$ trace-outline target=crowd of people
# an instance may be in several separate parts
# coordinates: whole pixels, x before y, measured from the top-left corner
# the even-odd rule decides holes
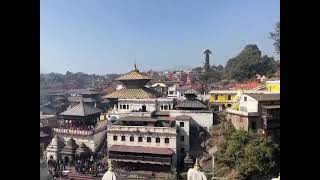
[[[93,176],[97,176],[99,172],[105,172],[107,168],[107,164],[100,161],[103,157],[104,156],[96,155],[95,157],[93,156],[85,158],[76,158],[69,162],[65,162],[61,160],[57,160],[49,159],[48,162],[48,169],[50,174],[55,178],[60,177],[64,177],[65,175],[63,172],[67,170],[66,167],[74,167],[77,173],[84,174],[89,174]]]

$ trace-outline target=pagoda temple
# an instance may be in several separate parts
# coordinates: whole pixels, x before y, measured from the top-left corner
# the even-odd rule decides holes
[[[119,77],[115,80],[119,81],[124,84],[124,88],[118,90],[105,96],[105,98],[112,102],[114,107],[112,111],[120,116],[123,115],[125,116],[133,114],[136,115],[141,115],[151,117],[154,112],[159,111],[168,111],[173,108],[173,103],[172,99],[167,99],[163,98],[159,99],[159,97],[162,97],[162,93],[155,90],[151,88],[146,87],[146,85],[152,78],[144,75],[139,71],[135,65],[132,71]]]
[[[125,88],[116,91],[112,93],[105,96],[105,98],[110,99],[144,99],[160,97],[162,94],[157,91],[153,90],[144,86],[153,78],[151,78],[140,73],[135,64],[134,70],[126,74],[115,79],[116,80],[121,82],[124,84]]]
[[[77,155],[86,154],[93,152],[98,152],[102,151],[103,147],[104,141],[106,141],[106,133],[107,125],[105,121],[99,121],[101,110],[95,107],[85,104],[81,101],[79,104],[59,114],[58,118],[59,124],[59,128],[53,128],[53,133],[55,137],[49,145],[46,151],[47,151],[48,159],[62,160],[71,162]]]
[[[207,107],[207,106],[203,104],[200,100],[197,99],[197,94],[198,96],[199,92],[193,89],[188,89],[182,93],[186,99],[178,103],[175,107],[176,109],[185,110],[199,110],[206,109]]]

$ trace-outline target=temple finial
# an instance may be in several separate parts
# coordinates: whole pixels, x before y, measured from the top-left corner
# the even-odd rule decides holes
[[[196,161],[194,165],[194,169],[196,170],[200,170],[200,165],[197,157],[196,160]]]
[[[108,169],[108,171],[112,171],[111,172],[113,171],[113,166],[111,164]]]
[[[132,71],[136,72],[139,72],[138,67],[137,69],[136,61],[134,61],[134,70]]]

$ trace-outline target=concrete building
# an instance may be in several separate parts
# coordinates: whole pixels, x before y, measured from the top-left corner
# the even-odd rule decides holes
[[[270,92],[280,93],[280,80],[276,80],[274,81],[266,81],[265,86],[266,84],[266,89],[269,93]]]
[[[151,85],[151,89],[152,88],[157,91],[161,93],[166,96],[168,92],[168,88],[167,85],[166,85],[163,83],[159,81],[160,82],[154,83],[155,84]]]
[[[280,142],[280,94],[276,93],[260,94],[254,93],[256,94],[243,94],[240,99],[239,106],[239,110],[235,110],[229,109],[226,110],[227,115],[227,119],[231,121],[233,125],[236,129],[243,129],[250,132],[255,133],[259,133],[264,134],[271,137],[274,142]]]
[[[224,110],[227,108],[229,108],[233,107],[236,102],[237,98],[236,97],[238,93],[238,91],[230,90],[214,90],[209,92],[210,96],[210,100],[211,108],[215,110],[215,111],[219,111]]]
[[[137,171],[141,171],[145,170],[150,171],[176,171],[177,159],[177,128],[174,123],[174,121],[165,122],[157,119],[146,117],[127,116],[122,118],[116,123],[109,126],[108,131],[108,154],[110,163],[118,167],[135,167]]]

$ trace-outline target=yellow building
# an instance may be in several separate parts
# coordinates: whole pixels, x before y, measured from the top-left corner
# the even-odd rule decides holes
[[[227,108],[229,108],[234,107],[237,102],[237,96],[239,93],[238,91],[230,90],[215,90],[209,92],[210,96],[210,103],[212,108],[218,111],[223,110]]]
[[[280,93],[280,80],[275,80],[277,81],[266,81],[266,91],[271,92]]]

